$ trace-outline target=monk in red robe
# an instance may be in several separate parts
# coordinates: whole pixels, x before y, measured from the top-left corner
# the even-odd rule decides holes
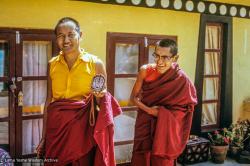
[[[68,100],[64,99],[53,102],[48,106],[47,131],[45,141],[46,142],[45,165],[56,166],[70,165],[75,166],[115,166],[114,149],[113,137],[114,133],[114,127],[113,117],[121,113],[121,109],[117,101],[107,92],[100,100],[100,110],[97,112],[99,116],[95,116],[96,120],[94,126],[89,125],[90,120],[91,100],[91,96],[82,101]],[[50,161],[49,159],[54,159]]]
[[[155,60],[155,64],[148,64],[141,67],[135,84],[131,94],[131,101],[139,107],[135,128],[135,132],[132,162],[132,166],[136,166],[140,165],[147,166],[171,166],[175,164],[174,162],[184,149],[189,137],[192,122],[192,118],[195,104],[197,103],[196,91],[194,86],[185,73],[181,70],[176,62],[178,58],[177,51],[177,46],[175,41],[168,39],[162,39],[157,45],[153,54]]]
[[[106,81],[99,82],[101,79],[92,82],[99,74],[105,80],[106,76],[106,70],[103,63],[99,58],[84,51],[80,46],[82,34],[78,20],[68,17],[64,17],[58,21],[55,28],[55,32],[57,44],[60,51],[60,55],[54,57],[49,61],[48,68],[48,75],[47,96],[44,109],[42,138],[37,148],[37,153],[38,157],[45,157],[45,165],[62,166],[115,166],[113,136],[114,132],[113,125],[114,127],[113,117],[119,114],[121,111],[117,101],[107,92],[106,85]]]

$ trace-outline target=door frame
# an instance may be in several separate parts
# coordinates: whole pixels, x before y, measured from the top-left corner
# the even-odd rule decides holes
[[[14,113],[15,107],[15,99],[14,94],[9,91],[9,88],[8,91],[8,109],[9,107],[8,117],[2,118],[1,117],[0,122],[8,122],[8,127],[9,137],[8,135],[9,141],[8,139],[9,144],[8,149],[11,156],[14,156],[16,151],[15,146],[15,121],[16,123],[15,115],[15,111]],[[16,38],[15,33],[11,32],[12,33],[1,32],[0,30],[0,40],[4,40],[8,42],[9,46],[9,71],[8,76],[4,76],[3,78],[0,78],[1,82],[6,82],[8,85],[11,80],[12,77],[15,77],[15,56],[12,55],[15,55],[15,44]],[[12,135],[13,135],[13,137],[9,136]]]
[[[205,14],[201,14],[199,36],[199,42],[198,48],[196,65],[195,80],[195,86],[197,90],[198,103],[195,107],[195,109],[193,117],[191,133],[202,136],[207,137],[207,133],[218,129],[218,128],[202,129],[201,125],[202,107],[202,99],[203,83],[204,63],[205,41],[205,33],[206,23],[219,23],[223,24],[224,29],[223,30],[223,47],[222,45],[223,51],[222,57],[221,84],[221,104],[220,111],[219,128],[228,127],[229,127],[232,122],[232,85],[233,81],[232,70],[232,31],[232,18],[224,16],[216,16]]]
[[[31,29],[0,27],[0,39],[2,39],[1,36],[5,36],[12,35],[10,39],[11,45],[11,50],[12,54],[10,54],[10,64],[11,68],[9,76],[7,79],[8,82],[11,77],[22,77],[22,40],[29,41],[41,40],[48,41],[52,41],[52,56],[55,56],[58,50],[56,43],[56,37],[53,30],[49,29]],[[36,156],[35,154],[27,155],[22,155],[22,121],[25,119],[33,119],[28,117],[22,117],[22,107],[19,107],[17,101],[18,92],[22,89],[22,82],[16,82],[17,88],[15,92],[16,99],[10,91],[9,100],[9,119],[8,117],[9,123],[9,139],[10,153],[11,157],[16,158],[16,157],[21,158],[26,158]],[[41,118],[44,116],[42,115],[34,115],[34,119]]]

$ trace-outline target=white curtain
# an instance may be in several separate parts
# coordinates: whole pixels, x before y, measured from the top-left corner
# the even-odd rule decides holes
[[[138,65],[139,49],[139,45],[137,44],[116,43],[115,58],[115,73],[118,74],[136,74],[138,71]],[[115,96],[121,106],[128,106],[132,89],[135,82],[135,77],[130,77],[132,78],[115,78],[115,83],[114,90]]]
[[[205,77],[203,81],[203,101],[206,100],[218,100],[219,88],[219,77]],[[209,51],[211,52],[206,52],[204,56],[205,62],[204,71],[204,75],[218,75],[219,73],[220,53],[215,51],[213,52]],[[208,26],[206,27],[205,48],[208,49],[220,49],[221,27],[219,26]],[[204,103],[202,107],[202,126],[214,124],[216,124],[217,120],[217,114],[218,110],[217,106],[217,102],[213,102],[215,103]]]
[[[134,138],[135,120],[136,120],[137,112],[135,111],[128,111],[114,118],[114,124],[115,122],[114,129],[115,129],[114,132],[115,133],[114,138],[114,142],[123,141],[133,140]],[[128,145],[123,145],[115,146],[115,157],[117,164],[123,163],[130,162],[132,157],[133,144],[126,144]]]
[[[137,74],[138,70],[139,44],[135,44],[117,43],[116,45],[115,56],[115,74]],[[135,120],[137,113],[134,111],[128,111],[130,112],[125,112],[121,115],[116,117],[114,120],[115,125],[114,126],[115,131],[114,140],[115,142],[133,140],[134,138],[134,132]],[[129,78],[115,78],[114,95],[117,100],[121,106],[129,106],[130,95],[134,84],[136,79],[134,76]],[[123,163],[131,161],[132,154],[133,144],[128,144],[124,145],[115,146],[115,157],[117,164]]]
[[[220,37],[221,31],[221,27],[216,25],[212,26],[213,25],[209,26],[206,26],[206,31],[205,48],[208,49],[219,49],[220,47],[220,43],[221,35]]]
[[[23,76],[47,76],[47,64],[48,60],[51,56],[51,42],[35,41],[30,42],[24,42],[23,47]],[[25,116],[37,114],[42,114],[44,105],[46,99],[47,85],[47,80],[35,80],[33,81],[23,81],[23,115]],[[42,131],[43,121],[42,119],[34,119],[30,120],[23,120],[23,141],[22,139],[23,147],[23,154],[29,154],[34,153],[37,146],[40,140],[42,135]]]
[[[154,57],[151,55],[154,53],[155,49],[155,45],[149,45],[148,48],[148,63],[154,63]]]
[[[115,57],[115,73],[118,74],[136,74],[138,71],[138,65],[139,49],[139,45],[137,44],[128,44],[118,43],[116,44]]]
[[[50,59],[52,50],[51,49],[51,42],[41,41],[35,41],[29,42],[25,41],[23,44],[23,75],[26,76],[46,76],[47,74],[47,69],[48,59]]]
[[[213,103],[209,104],[203,104],[202,109],[203,109],[202,116],[202,124],[203,126],[208,125],[216,124],[217,120],[217,104]]]
[[[121,107],[122,106],[127,106],[131,103],[129,103],[130,99],[130,95],[135,82],[136,78],[132,78],[132,77],[130,78],[115,78],[114,95],[115,97],[118,101]]]

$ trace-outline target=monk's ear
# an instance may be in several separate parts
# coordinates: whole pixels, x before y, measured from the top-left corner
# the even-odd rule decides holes
[[[83,34],[84,33],[80,32],[79,36],[80,42],[83,38]]]
[[[179,57],[179,55],[175,55],[174,58],[173,62],[177,62],[177,61]]]

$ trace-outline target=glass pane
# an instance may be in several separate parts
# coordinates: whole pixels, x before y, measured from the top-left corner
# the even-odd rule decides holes
[[[9,75],[9,43],[8,45],[7,41],[0,40],[0,77],[7,76]]]
[[[115,97],[118,101],[121,107],[122,106],[127,106],[129,105],[130,97],[131,92],[135,82],[136,78],[115,78],[115,84],[114,88],[115,87],[114,91]]]
[[[2,148],[6,150],[7,151],[9,151],[9,126],[8,122],[0,122],[0,148]]]
[[[125,145],[115,146],[115,159],[117,164],[126,163],[131,162],[133,147],[133,144],[129,144]]]
[[[154,63],[154,57],[151,55],[154,53],[155,49],[155,45],[149,45],[148,50],[149,48],[148,53],[149,53],[148,56],[148,62],[150,63]]]
[[[0,82],[0,118],[7,117],[8,117],[9,113],[9,93],[7,88],[7,84],[2,82]]]
[[[122,112],[124,113],[120,115],[115,118],[114,117],[115,129],[115,133],[114,140],[115,142],[122,141],[133,140],[134,138],[134,132],[135,122],[137,114],[137,111],[125,111],[127,112]]]
[[[207,104],[203,104],[202,107],[202,120],[201,125],[203,126],[216,124],[217,122],[217,103],[209,103]]]
[[[23,115],[30,115],[37,114],[41,114],[43,113],[44,105],[46,100],[47,90],[47,81],[45,80],[39,80],[35,81],[23,81]]]
[[[219,88],[218,83],[219,79],[217,78],[204,78],[203,83],[203,101],[206,100],[217,100],[218,98],[219,89],[217,88]]]
[[[221,26],[215,25],[207,25],[206,28],[205,46],[205,49],[220,49],[221,33]]]
[[[205,55],[205,67],[204,74],[207,75],[212,75],[219,74],[219,55],[221,54],[214,52],[206,52]]]
[[[22,133],[23,131],[22,136],[22,154],[30,154],[35,153],[35,150],[42,136],[43,120],[41,119],[35,119],[31,120],[23,120]]]
[[[24,41],[23,44],[23,76],[46,76],[47,74],[47,67],[48,61],[51,57],[52,53],[52,43],[48,41]]]
[[[137,44],[130,44],[118,43],[116,44],[115,57],[115,74],[136,74],[138,71],[138,65],[139,49],[139,45]]]

